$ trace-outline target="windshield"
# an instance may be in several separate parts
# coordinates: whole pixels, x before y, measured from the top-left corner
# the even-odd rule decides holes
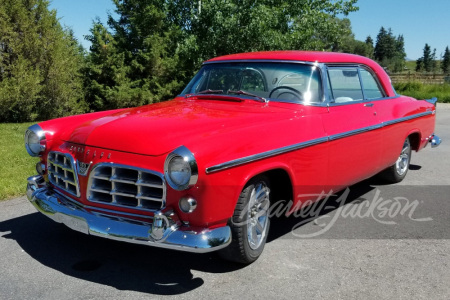
[[[321,102],[322,96],[321,82],[319,69],[315,66],[295,63],[250,62],[237,62],[235,63],[216,63],[204,65],[201,69],[184,90],[181,95],[200,94],[213,94],[234,95],[240,97],[256,97],[273,101],[294,102],[317,103]]]

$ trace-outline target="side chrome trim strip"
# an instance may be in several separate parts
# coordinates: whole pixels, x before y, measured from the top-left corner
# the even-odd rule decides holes
[[[206,168],[205,172],[208,174],[244,164],[252,162],[273,156],[297,150],[322,143],[332,141],[366,132],[375,130],[398,123],[422,117],[433,114],[433,112],[429,111],[389,121],[383,122],[379,124],[358,129],[349,131],[342,133],[320,138],[315,139],[297,144],[292,145],[272,150],[249,156],[233,160]]]
[[[328,137],[324,137],[322,138],[314,139],[309,141],[280,148],[253,155],[242,158],[237,159],[207,168],[206,169],[206,173],[210,173],[230,168],[236,166],[266,158],[277,155],[292,151],[297,150],[311,146],[326,142],[328,141]]]
[[[410,120],[433,114],[432,110],[427,112],[425,112],[409,116],[385,122],[382,123],[382,127],[387,126]]]
[[[338,134],[332,135],[328,137],[329,141],[337,140],[338,139],[347,137],[362,133],[378,129],[382,128],[383,126],[382,124],[378,124],[376,125],[375,125],[358,129]]]

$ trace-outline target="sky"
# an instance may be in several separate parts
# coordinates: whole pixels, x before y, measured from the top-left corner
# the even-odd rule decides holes
[[[450,0],[359,0],[357,4],[359,11],[351,13],[347,16],[351,21],[354,34],[356,39],[364,41],[369,34],[376,42],[376,37],[381,27],[391,28],[395,36],[402,34],[405,40],[405,47],[407,58],[415,60],[422,56],[425,43],[429,44],[433,50],[435,47],[438,58],[443,54],[446,46],[450,46]],[[111,0],[52,0],[49,8],[57,10],[57,15],[62,24],[73,29],[76,38],[82,43],[85,48],[89,49],[90,43],[83,38],[88,34],[94,20],[98,16],[102,22],[106,23],[108,12],[113,13],[115,7]]]
[[[416,60],[423,55],[423,49],[426,42],[430,45],[432,49],[436,48],[438,59],[445,50],[445,46],[450,46],[450,0],[359,0],[357,4],[360,9],[356,12],[351,13],[347,16],[351,21],[352,29],[356,39],[364,41],[369,34],[375,42],[377,35],[382,25],[386,29],[391,28],[395,36],[402,34],[405,40],[405,50],[407,54],[407,58]]]

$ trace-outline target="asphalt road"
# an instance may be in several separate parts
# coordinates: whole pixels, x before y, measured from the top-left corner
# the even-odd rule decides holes
[[[272,231],[263,254],[254,264],[245,267],[220,260],[215,254],[190,254],[116,242],[84,235],[54,223],[36,212],[24,197],[0,203],[0,299],[88,299],[109,298],[119,299],[164,298],[168,296],[192,299],[252,298],[309,299],[450,299],[450,175],[450,105],[438,104],[436,133],[444,140],[440,147],[433,149],[429,147],[413,155],[412,164],[406,179],[401,184],[385,185],[373,178],[350,188],[349,193],[323,201],[314,210],[304,211],[296,218],[283,218],[272,221]]]

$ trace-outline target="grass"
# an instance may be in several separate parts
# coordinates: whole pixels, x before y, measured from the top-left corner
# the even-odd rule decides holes
[[[416,61],[414,60],[412,61],[405,61],[405,65],[408,69],[408,71],[412,71],[415,72],[416,66]]]
[[[26,151],[24,145],[24,136],[25,130],[33,123],[6,124],[2,123],[0,126],[0,200],[4,200],[25,194],[27,176],[36,175],[35,166],[38,159],[29,156]]]
[[[423,84],[419,82],[406,82],[404,83],[395,83],[394,87],[398,93],[404,95],[412,97],[418,99],[429,99],[433,97],[437,97],[439,102],[450,103],[450,83],[440,84]]]

